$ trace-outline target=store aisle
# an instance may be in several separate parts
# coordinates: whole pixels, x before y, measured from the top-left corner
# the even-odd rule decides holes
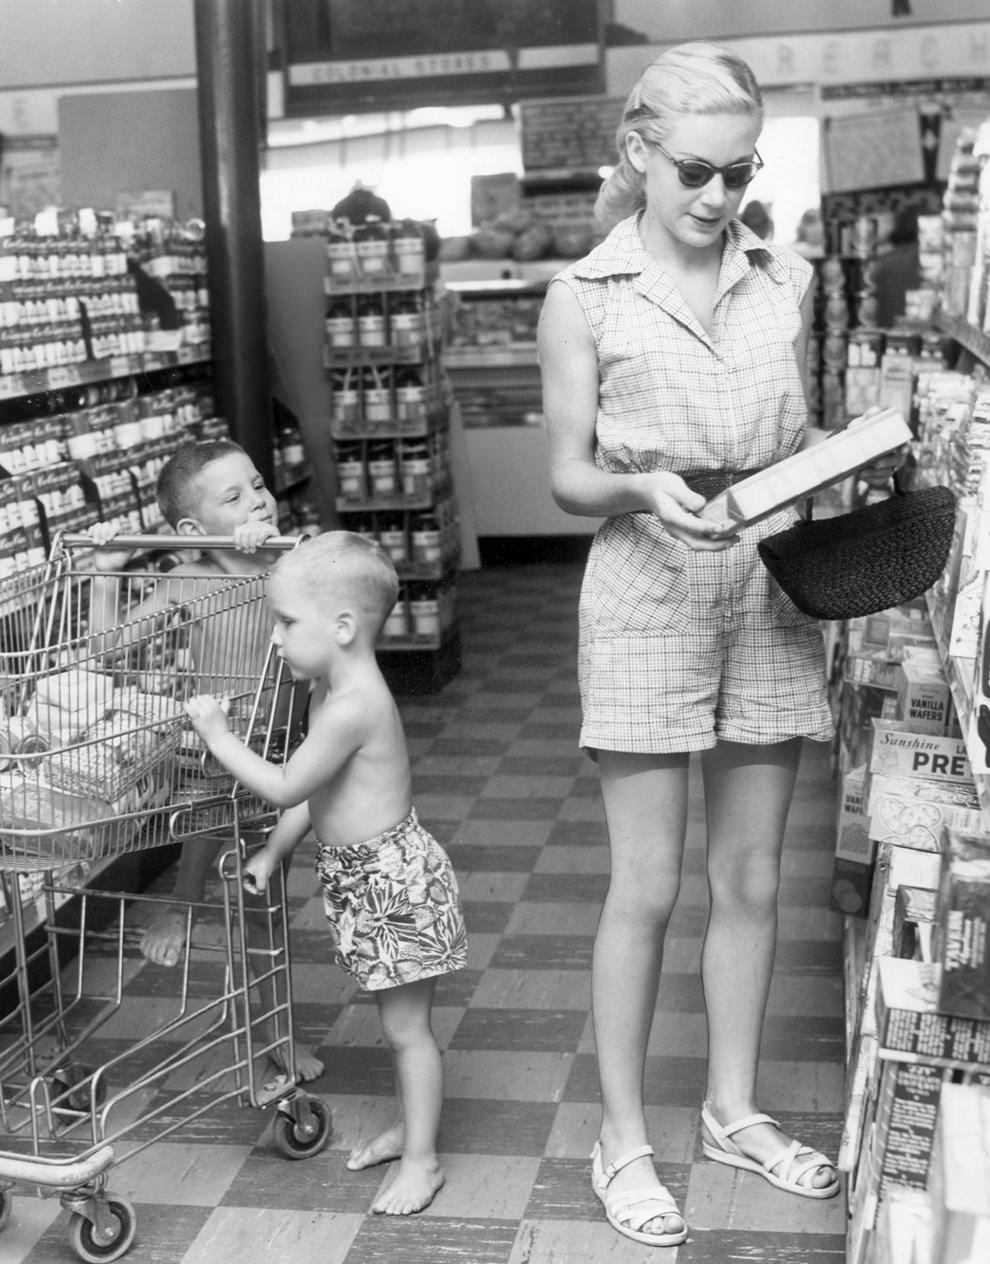
[[[692,1227],[689,1242],[675,1251],[654,1251],[619,1237],[608,1227],[590,1190],[588,1157],[598,1127],[597,1084],[588,1008],[590,951],[608,863],[594,766],[575,750],[578,716],[574,663],[579,565],[564,562],[488,568],[461,578],[459,596],[465,649],[463,673],[439,696],[403,701],[420,815],[449,848],[460,877],[471,941],[470,968],[440,986],[435,1026],[445,1053],[447,1097],[440,1139],[448,1183],[426,1214],[406,1220],[366,1215],[386,1170],[349,1174],[343,1162],[352,1144],[378,1131],[390,1115],[391,1076],[373,1005],[323,962],[327,942],[308,850],[296,856],[291,876],[300,1038],[319,1045],[328,1070],[313,1087],[332,1107],[335,1132],[325,1153],[293,1164],[266,1143],[266,1116],[232,1105],[205,1115],[186,1138],[159,1142],[113,1173],[112,1188],[137,1204],[138,1237],[127,1260],[139,1264],[552,1264],[625,1262],[823,1264],[844,1261],[843,1199],[815,1202],[776,1192],[759,1178],[704,1161],[698,1140],[705,1032],[697,967],[705,910],[700,803],[694,806],[683,893],[672,930],[646,1079],[658,1160]],[[790,824],[782,893],[781,941],[764,1049],[763,1104],[788,1131],[834,1155],[840,1136],[843,1074],[843,993],[839,918],[827,910],[835,792],[824,746],[809,745]],[[4,1264],[74,1261],[58,1205],[20,1196],[0,1244]],[[173,982],[170,972],[143,964],[128,986],[138,1013]]]

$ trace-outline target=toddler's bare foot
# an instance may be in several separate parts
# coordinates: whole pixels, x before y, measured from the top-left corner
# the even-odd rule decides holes
[[[396,1159],[401,1157],[404,1143],[404,1129],[402,1124],[395,1124],[365,1145],[354,1147],[346,1163],[348,1170],[356,1171]]]
[[[310,1046],[296,1044],[295,1049],[295,1067],[298,1083],[307,1083],[320,1077],[324,1071],[324,1062],[317,1057]],[[287,1059],[280,1048],[271,1052],[269,1056],[271,1062],[283,1074],[288,1074],[288,1066]]]
[[[435,1160],[420,1161],[403,1158],[393,1179],[372,1206],[372,1211],[377,1214],[394,1215],[409,1215],[421,1211],[430,1205],[444,1183],[443,1171]]]
[[[170,908],[157,914],[141,937],[139,947],[142,954],[148,961],[160,966],[173,967],[181,960],[186,945],[187,918],[184,913]]]

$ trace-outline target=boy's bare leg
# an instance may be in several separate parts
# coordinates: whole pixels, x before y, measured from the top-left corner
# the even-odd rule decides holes
[[[376,993],[384,1034],[393,1052],[401,1120],[367,1144],[353,1151],[346,1164],[352,1171],[397,1158],[401,1159],[396,1174],[372,1206],[373,1213],[407,1216],[428,1207],[445,1181],[435,1148],[442,1104],[442,1060],[431,1026],[431,1009],[436,980],[431,978]]]
[[[171,967],[177,965],[183,956],[186,940],[187,908],[168,905],[155,905],[151,920],[140,940],[140,950],[146,959],[157,965]],[[176,883],[170,898],[178,903],[198,902],[203,901],[208,874],[215,865],[223,840],[216,838],[188,839],[182,844],[177,869]]]

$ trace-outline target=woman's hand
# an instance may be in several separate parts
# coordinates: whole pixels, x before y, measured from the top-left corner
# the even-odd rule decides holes
[[[707,502],[699,493],[692,491],[680,476],[671,472],[658,472],[642,476],[644,497],[650,509],[672,536],[690,548],[699,551],[721,551],[732,547],[738,540],[738,533],[732,524],[702,517],[701,512]]]
[[[875,458],[868,464],[857,471],[856,477],[874,488],[883,487],[889,483],[893,476],[906,462],[910,454],[910,446],[905,444]],[[855,429],[856,425],[873,417],[886,409],[874,404],[858,418],[849,423],[849,429]]]

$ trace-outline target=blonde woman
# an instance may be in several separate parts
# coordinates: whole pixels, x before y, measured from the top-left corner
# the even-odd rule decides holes
[[[580,602],[581,744],[598,763],[610,843],[611,873],[593,954],[593,1006],[603,1110],[592,1166],[593,1186],[614,1229],[637,1242],[669,1247],[687,1238],[687,1223],[653,1168],[644,1109],[644,1069],[668,922],[675,905],[685,837],[690,756],[699,752],[706,802],[710,907],[701,966],[709,1033],[707,1094],[702,1108],[702,1147],[709,1158],[757,1173],[782,1190],[817,1200],[837,1194],[839,1182],[831,1160],[783,1133],[756,1101],[758,1055],[775,951],[781,849],[803,738],[826,741],[831,734],[822,630],[788,601],[757,558],[756,540],[791,521],[790,510],[736,536],[698,515],[705,502],[730,482],[793,453],[807,440],[803,380],[812,270],[807,262],[760,239],[736,218],[745,190],[763,163],[757,149],[763,118],[760,91],[748,66],[731,52],[705,42],[667,49],[645,72],[629,96],[618,132],[619,163],[601,190],[597,209],[606,240],[552,279],[538,334],[555,500],[568,512],[605,518],[591,547]]]

